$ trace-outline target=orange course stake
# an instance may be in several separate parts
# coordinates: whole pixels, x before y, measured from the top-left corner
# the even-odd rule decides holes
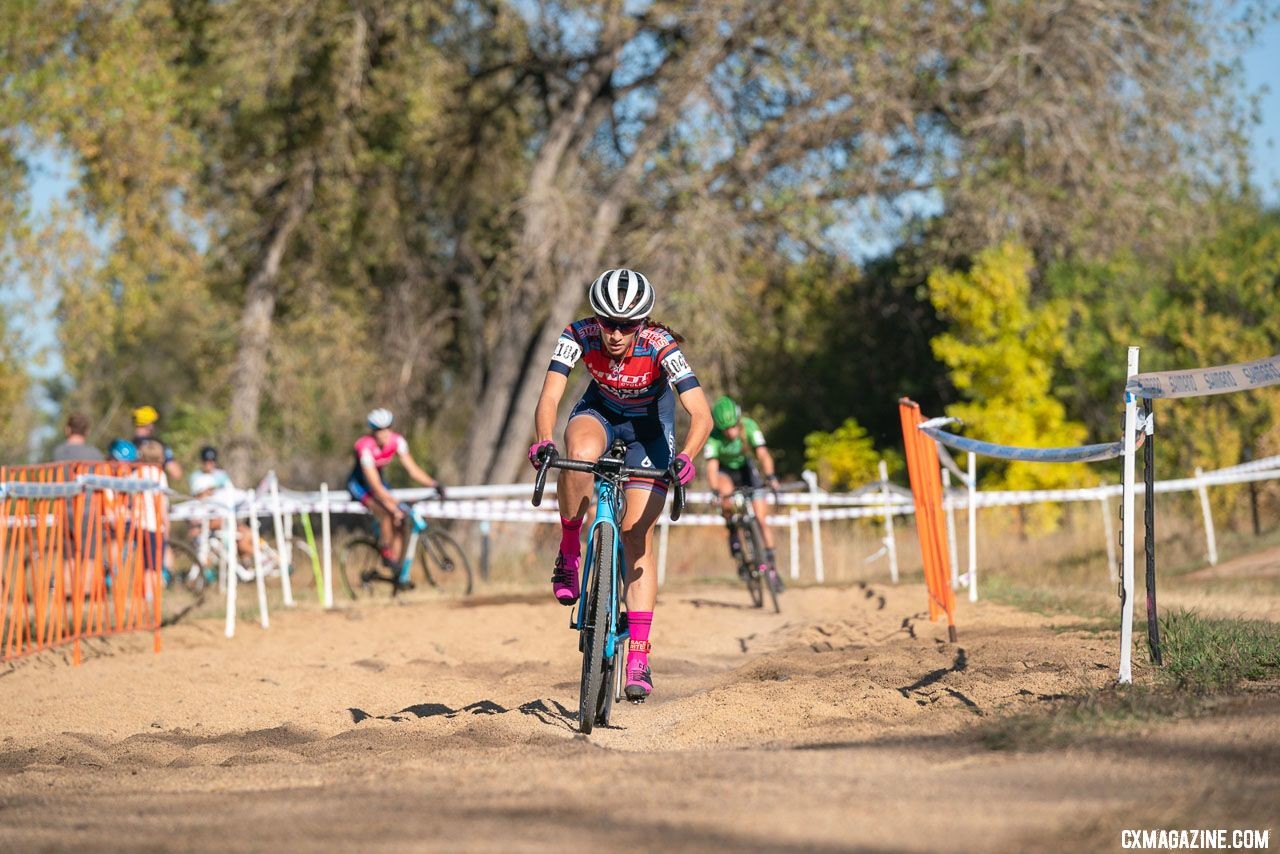
[[[927,588],[930,619],[935,621],[942,612],[947,616],[949,641],[954,642],[958,639],[955,620],[955,596],[950,584],[951,573],[944,529],[943,500],[939,458],[935,443],[917,428],[925,420],[917,403],[902,397],[899,406],[909,477],[915,505],[917,534],[919,538]]]

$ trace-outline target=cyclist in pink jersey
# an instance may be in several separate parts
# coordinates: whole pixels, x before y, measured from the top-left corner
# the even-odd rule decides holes
[[[442,499],[445,493],[443,485],[420,468],[410,453],[405,438],[390,429],[393,421],[392,412],[378,407],[368,414],[366,421],[371,431],[355,441],[353,449],[355,463],[348,479],[347,488],[352,497],[364,504],[379,521],[381,531],[382,557],[389,568],[398,569],[402,560],[405,541],[404,526],[405,514],[390,491],[381,471],[394,459],[398,458],[412,479],[423,486],[436,489]]]
[[[583,397],[574,405],[565,433],[568,458],[595,462],[616,439],[625,442],[627,466],[673,470],[683,485],[694,479],[694,460],[712,431],[712,416],[703,390],[679,347],[682,339],[666,327],[649,319],[656,298],[646,277],[630,269],[607,270],[589,287],[589,300],[595,315],[572,323],[562,332],[554,351],[535,414],[536,440],[528,456],[537,469],[554,446],[551,436],[570,371],[581,360],[593,379]],[[666,482],[633,478],[626,483],[627,500],[620,528],[627,561],[625,587],[629,639],[625,693],[630,700],[641,701],[652,691],[649,638],[657,592],[656,563],[652,545],[653,526],[664,508]],[[552,578],[554,596],[565,606],[578,601],[581,534],[593,487],[591,474],[560,470],[557,490],[562,526],[562,538]],[[691,417],[685,443],[677,455],[674,426],[676,397]]]

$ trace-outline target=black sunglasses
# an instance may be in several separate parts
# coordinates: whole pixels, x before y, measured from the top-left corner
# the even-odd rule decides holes
[[[617,331],[626,334],[634,332],[641,326],[644,321],[640,320],[625,322],[617,322],[597,315],[596,319],[599,325],[606,331]]]

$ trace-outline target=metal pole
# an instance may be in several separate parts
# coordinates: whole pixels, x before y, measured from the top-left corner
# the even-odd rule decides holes
[[[1132,683],[1132,640],[1134,573],[1134,558],[1135,456],[1137,413],[1136,397],[1126,390],[1124,397],[1125,402],[1122,510],[1122,560],[1123,568],[1121,586],[1119,591],[1121,602],[1121,644],[1118,680],[1122,685]],[[1139,351],[1137,347],[1128,347],[1127,377],[1133,377],[1138,371]]]
[[[811,513],[815,574],[815,579],[820,584],[824,582],[825,572],[820,526],[818,497],[819,491],[816,473],[807,470],[802,473],[802,477],[808,485],[812,496]]]
[[[969,601],[977,602],[976,555],[976,455],[969,451],[968,456],[968,560],[968,575]]]
[[[320,488],[321,496],[321,515],[323,570],[323,599],[325,608],[333,608],[331,529],[329,502],[329,491],[326,483],[322,483]]]
[[[1151,398],[1143,398],[1143,411],[1146,418],[1146,441],[1144,449],[1144,481],[1145,493],[1144,516],[1144,540],[1146,580],[1146,602],[1148,626],[1148,641],[1151,660],[1158,665],[1163,665],[1160,645],[1156,594],[1155,537],[1155,524],[1154,513],[1155,499],[1154,478],[1155,474],[1154,455],[1154,431],[1153,404]]]
[[[479,522],[479,529],[481,542],[480,561],[480,575],[482,580],[487,582],[490,577],[490,539],[491,523],[487,518]]]
[[[883,542],[887,552],[892,582],[896,584],[899,580],[899,571],[897,559],[893,514],[890,502],[890,494],[886,460],[881,459],[878,464],[881,487],[881,494],[885,503],[884,514],[884,526],[885,534]]]
[[[1218,555],[1216,545],[1216,535],[1206,485],[1203,481],[1203,469],[1197,465],[1195,474],[1205,530],[1207,554],[1210,565],[1218,565]]]

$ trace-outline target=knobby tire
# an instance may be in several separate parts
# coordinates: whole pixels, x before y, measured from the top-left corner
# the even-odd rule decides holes
[[[373,586],[362,584],[361,575],[368,570],[384,571],[379,543],[376,539],[368,537],[356,537],[347,541],[342,548],[341,571],[340,575],[344,589],[352,600],[374,594]]]
[[[434,526],[420,538],[419,561],[428,584],[444,593],[464,597],[471,594],[473,586],[473,575],[469,561],[463,549],[450,534]]]
[[[579,709],[579,731],[588,735],[598,720],[606,725],[612,706],[612,683],[606,677],[605,646],[615,573],[614,561],[615,555],[613,528],[608,524],[597,527],[596,533],[590,595],[584,617],[587,621],[584,631],[583,657]]]
[[[756,557],[755,567],[758,571],[760,566],[767,566],[766,572],[756,572],[758,589],[767,590],[774,612],[780,614],[780,605],[777,592],[775,590],[774,579],[770,577],[770,572],[776,572],[776,568],[770,565],[765,556],[763,533],[758,518],[753,518],[750,523],[750,537]]]

